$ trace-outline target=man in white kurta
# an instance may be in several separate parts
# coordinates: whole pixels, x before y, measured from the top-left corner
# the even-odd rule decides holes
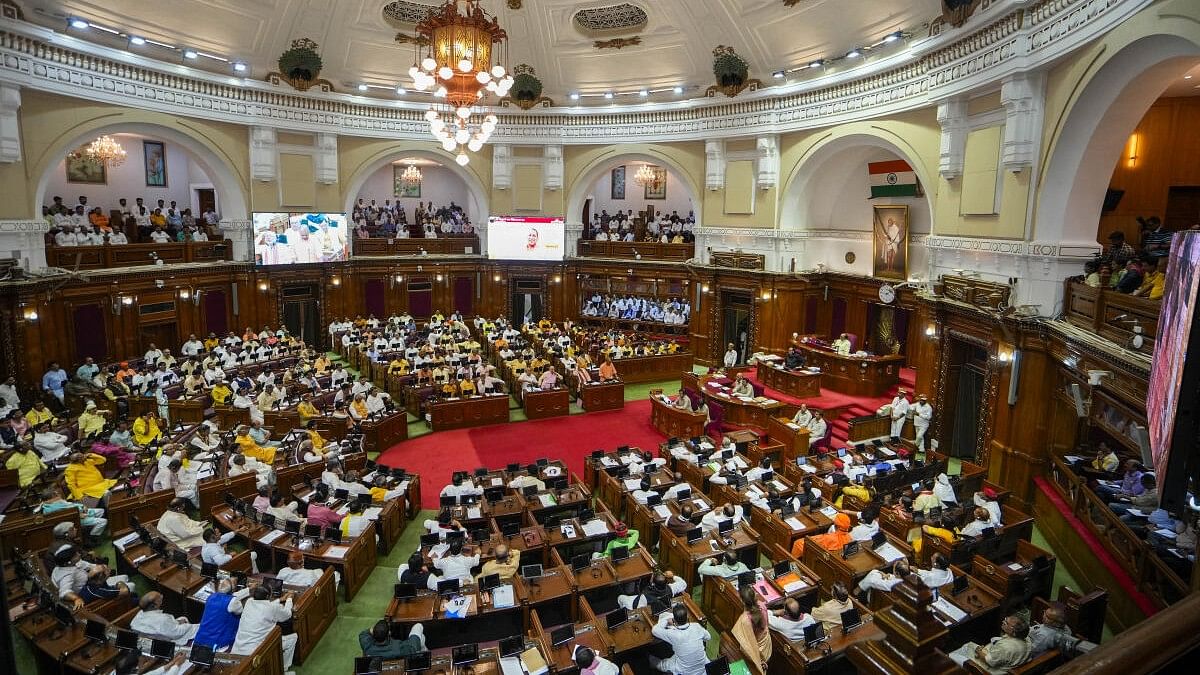
[[[194,637],[198,629],[198,625],[190,624],[186,618],[177,618],[163,611],[162,606],[163,598],[160,592],[152,591],[143,595],[139,602],[140,612],[130,621],[130,628],[143,636],[155,639],[171,641],[178,645],[185,645]]]
[[[910,406],[905,389],[900,389],[890,404],[891,426],[891,436],[899,438]]]
[[[923,440],[931,423],[933,412],[933,407],[929,404],[926,395],[921,395],[917,403],[912,406],[915,437],[915,444],[919,451],[924,449]]]
[[[243,601],[240,624],[230,653],[240,655],[250,655],[266,639],[270,632],[281,622],[291,620],[294,594],[289,592],[277,600],[270,599],[269,593],[265,587],[260,586],[253,589],[251,596]],[[282,635],[283,665],[285,671],[291,669],[298,640],[298,634]]]
[[[177,497],[171,501],[169,508],[159,520],[157,524],[158,531],[169,541],[184,550],[203,546],[205,542],[202,536],[206,526],[206,522],[193,520],[186,515],[187,506],[189,502],[185,499]]]

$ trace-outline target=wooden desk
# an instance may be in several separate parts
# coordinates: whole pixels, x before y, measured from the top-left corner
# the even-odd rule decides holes
[[[625,400],[625,386],[622,381],[602,383],[592,383],[583,386],[580,391],[581,406],[588,412],[623,409]]]
[[[731,631],[734,624],[744,611],[744,606],[739,596],[740,588],[736,580],[713,576],[705,576],[703,582],[702,605],[716,629],[721,632]],[[814,575],[802,567],[795,571],[800,580],[804,582],[804,586],[788,592],[774,582],[772,569],[764,569],[764,584],[778,597],[769,604],[771,608],[781,607],[784,599],[790,597],[800,599],[803,605],[813,606],[817,604],[818,585]],[[764,597],[759,593],[760,600]]]
[[[674,354],[670,354],[638,357],[626,357],[612,360],[622,381],[628,383],[658,382],[673,379],[682,371],[690,371],[693,363],[693,355],[689,352],[681,352]]]
[[[803,370],[788,370],[782,367],[777,367],[760,361],[757,365],[756,375],[759,382],[767,387],[798,398],[807,398],[820,396],[821,374]]]
[[[690,545],[683,536],[676,535],[663,527],[660,531],[660,558],[665,568],[673,570],[676,574],[688,582],[689,588],[696,586],[699,580],[698,567],[705,560],[719,556],[727,546],[722,542],[718,542],[717,550],[713,550],[711,543],[715,541],[715,533],[706,535]],[[732,548],[747,566],[752,568],[758,566],[757,547],[760,536],[743,522],[726,535],[734,540]]]
[[[509,422],[509,397],[505,395],[488,395],[454,401],[441,401],[427,406],[433,431],[441,431]]]
[[[833,629],[827,641],[815,649],[807,649],[803,642],[791,642],[776,631],[771,631],[773,646],[772,657],[768,665],[768,673],[790,673],[801,675],[809,673],[828,672],[840,661],[844,661],[846,650],[854,643],[881,640],[886,637],[884,631],[877,626],[871,613],[856,603],[863,621],[862,625],[845,635],[840,626]]]
[[[809,455],[810,439],[810,431],[805,428],[792,428],[791,418],[772,416],[767,419],[767,436],[771,441],[780,443],[783,447],[781,461],[782,465],[794,463],[797,457]]]
[[[651,396],[651,423],[659,432],[669,437],[691,438],[703,435],[706,418],[704,414],[676,408],[670,402],[665,402],[658,396]]]
[[[821,368],[823,385],[835,391],[856,396],[880,397],[886,394],[899,383],[899,371],[905,360],[904,355],[870,356],[862,357],[838,355],[829,349],[801,342],[796,345],[805,354],[807,366]]]
[[[572,659],[575,645],[587,646],[600,655],[612,654],[612,646],[603,631],[598,628],[598,623],[585,601],[584,606],[586,616],[581,616],[574,628],[575,638],[557,647],[551,647],[550,631],[544,628],[542,621],[536,610],[531,612],[529,634],[541,643],[542,652],[548,656],[547,661],[553,673],[579,673]]]
[[[866,415],[848,419],[848,442],[856,443],[878,438],[889,438],[891,434],[891,421],[889,417],[877,415]]]
[[[854,555],[843,559],[841,551],[828,551],[810,540],[805,546],[801,562],[819,577],[824,588],[830,588],[834,582],[840,581],[848,588],[853,588],[871,570],[887,567],[887,562],[864,545]]]
[[[610,632],[602,622],[597,622],[598,629],[604,632],[606,638],[613,646],[613,656],[618,658],[644,648],[658,641],[651,632],[657,621],[649,607],[644,605],[630,612],[628,621]],[[676,597],[676,601],[683,605],[688,610],[689,622],[706,624],[708,619],[700,607],[698,607],[687,592]]]
[[[369,452],[383,452],[395,444],[408,438],[408,415],[403,409],[378,420],[366,421],[360,424],[364,435],[364,448]]]
[[[934,608],[934,614],[949,630],[948,644],[961,644],[971,640],[985,645],[995,633],[1000,620],[1001,597],[979,580],[956,567],[950,568],[956,577],[964,575],[967,579],[967,588],[957,595],[951,593],[954,584],[947,584],[939,588],[941,597],[967,615],[963,619],[956,621]]]
[[[742,400],[734,396],[731,389],[721,384],[716,378],[705,376],[698,380],[699,391],[708,403],[720,405],[724,410],[724,423],[742,426],[754,426],[765,430],[769,418],[777,415],[785,405],[781,402],[773,400],[766,402],[755,400]]]
[[[793,524],[775,514],[756,507],[750,507],[750,523],[762,536],[762,542],[769,547],[776,546],[785,551],[791,551],[793,543],[798,539],[811,535],[827,532],[832,523],[831,519],[819,512],[811,512],[806,508],[802,508],[789,517],[795,519],[800,525],[799,529]]]
[[[527,419],[532,420],[569,415],[570,394],[566,388],[560,388],[548,391],[528,391],[523,394],[523,406]]]

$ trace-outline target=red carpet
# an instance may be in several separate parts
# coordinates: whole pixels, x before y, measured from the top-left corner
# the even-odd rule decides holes
[[[1071,506],[1060,496],[1057,490],[1045,478],[1038,476],[1033,479],[1038,488],[1068,522],[1078,535],[1088,546],[1096,557],[1116,580],[1124,593],[1130,597],[1147,616],[1155,614],[1158,610],[1151,599],[1139,590],[1136,582],[1125,570],[1103,543],[1073,514]]]
[[[525,422],[502,424],[429,434],[396,445],[381,454],[379,461],[385,465],[404,468],[422,476],[422,508],[437,508],[439,489],[450,482],[453,471],[474,469],[478,467],[501,468],[510,463],[526,464],[542,457],[561,460],[582,479],[584,458],[597,449],[611,451],[623,444],[655,451],[666,438],[650,425],[650,401],[626,402],[624,409]]]

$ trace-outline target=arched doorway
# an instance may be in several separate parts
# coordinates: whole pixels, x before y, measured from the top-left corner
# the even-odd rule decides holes
[[[683,167],[668,156],[651,150],[624,152],[615,147],[612,153],[592,160],[580,173],[572,185],[568,196],[566,213],[568,226],[582,227],[586,204],[590,217],[611,205],[618,208],[644,210],[647,204],[654,206],[656,211],[663,209],[659,204],[673,204],[676,211],[680,204],[690,203],[698,226],[702,223],[702,201],[699,187]],[[646,191],[634,182],[633,177],[637,170],[644,164],[664,168],[667,174],[666,192],[667,199],[646,199]],[[625,199],[615,199],[612,190],[612,169],[625,166]],[[676,194],[680,195],[680,199],[671,199]]]

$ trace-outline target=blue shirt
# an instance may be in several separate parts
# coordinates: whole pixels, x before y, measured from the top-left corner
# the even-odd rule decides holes
[[[42,378],[42,386],[44,390],[49,390],[55,392],[63,391],[63,386],[68,377],[65,370],[61,369],[55,370],[47,371]]]
[[[1135,470],[1136,471],[1126,472],[1122,482],[1121,491],[1133,496],[1137,496],[1142,494],[1144,490],[1141,480],[1143,472]]]
[[[228,608],[233,599],[233,595],[213,592],[206,600],[203,614],[193,641],[193,645],[201,645],[212,646],[217,649],[233,645],[240,622],[240,616],[229,613]]]
[[[91,365],[84,364],[79,367],[76,372],[76,376],[82,380],[89,381],[99,372],[99,367],[93,364]]]

